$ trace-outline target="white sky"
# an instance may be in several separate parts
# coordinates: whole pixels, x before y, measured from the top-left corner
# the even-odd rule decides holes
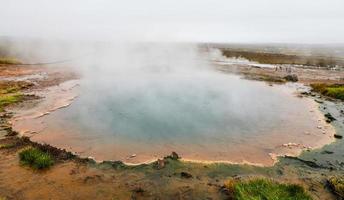
[[[1,9],[0,16],[0,36],[23,36],[53,38],[84,39],[111,40],[109,39],[126,40],[134,39],[154,41],[158,40],[214,42],[282,42],[307,43],[344,43],[344,0],[124,0],[53,0],[0,0]]]

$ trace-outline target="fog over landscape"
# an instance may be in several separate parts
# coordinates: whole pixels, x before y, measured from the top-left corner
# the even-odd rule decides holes
[[[0,0],[0,200],[62,199],[163,199],[214,199],[319,200],[344,199],[344,0],[111,0]]]
[[[343,10],[344,4],[343,0],[263,0],[259,1],[251,0],[219,0],[215,1],[207,0],[168,1],[150,0],[141,1],[137,0],[119,1],[66,0],[54,1],[34,0],[30,1],[20,0],[0,0],[2,10],[0,14],[0,36],[45,38],[106,41],[112,40],[149,41],[177,41],[200,42],[241,42],[247,43],[256,42],[301,43],[344,43],[344,14]]]
[[[287,137],[282,141],[269,141],[250,149],[242,148],[256,137],[263,137],[264,133],[268,139],[276,130],[284,129],[278,133],[285,136],[300,133],[285,134],[293,129],[303,131],[313,130],[316,122],[308,116],[309,102],[294,98],[290,89],[284,87],[271,89],[264,84],[245,81],[237,77],[227,75],[214,69],[212,59],[212,49],[200,48],[196,43],[275,43],[331,43],[342,42],[344,30],[340,25],[343,20],[341,10],[342,1],[274,1],[270,0],[258,1],[197,1],[193,0],[185,1],[84,1],[49,1],[5,1],[6,10],[0,14],[2,31],[1,35],[13,38],[14,45],[10,46],[20,53],[21,58],[32,58],[26,62],[32,63],[71,59],[68,65],[81,74],[80,87],[80,95],[70,108],[63,109],[61,115],[46,122],[45,132],[65,133],[67,130],[51,131],[62,118],[61,127],[72,125],[77,127],[68,129],[69,143],[63,140],[62,147],[93,149],[83,151],[86,156],[91,155],[99,159],[113,159],[124,160],[129,154],[142,154],[129,162],[139,163],[152,159],[157,155],[161,157],[177,149],[186,159],[225,160],[240,162],[248,162],[269,164],[274,163],[264,149],[277,153],[274,147],[292,139]],[[58,140],[50,133],[36,136],[37,140],[58,145]],[[81,130],[88,130],[82,132],[84,138],[88,134],[90,144],[71,139]],[[240,149],[237,157],[232,156],[229,152],[235,149]],[[249,155],[261,149],[260,155],[255,158]],[[299,114],[301,107],[304,112]],[[131,149],[141,149],[136,152]],[[221,52],[217,50],[221,59]]]

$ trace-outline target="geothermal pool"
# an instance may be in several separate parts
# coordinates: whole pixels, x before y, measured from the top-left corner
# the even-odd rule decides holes
[[[168,74],[154,73],[120,76],[120,75],[100,80],[81,80],[80,95],[70,106],[59,110],[43,117],[18,121],[16,127],[19,129],[32,130],[36,133],[31,138],[40,142],[44,142],[76,152],[84,156],[91,156],[98,160],[119,160],[133,164],[151,161],[169,154],[174,150],[186,160],[210,162],[215,161],[221,162],[250,163],[269,165],[273,163],[272,155],[283,154],[298,154],[302,149],[320,147],[332,140],[331,126],[325,124],[317,105],[312,99],[297,97],[295,93],[295,85],[276,85],[270,86],[263,82],[244,80],[238,76],[225,74],[218,72],[198,72],[196,73],[174,73]]]

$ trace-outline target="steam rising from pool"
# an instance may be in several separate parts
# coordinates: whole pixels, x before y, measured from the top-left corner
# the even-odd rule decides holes
[[[93,56],[79,64],[84,64],[82,69],[83,77],[80,83],[80,96],[67,108],[60,110],[40,119],[46,127],[33,136],[34,140],[46,142],[78,152],[82,155],[93,156],[97,159],[120,160],[131,163],[143,162],[167,155],[172,151],[176,151],[184,158],[194,160],[248,162],[268,164],[272,163],[269,153],[286,153],[281,147],[283,143],[294,142],[302,147],[323,145],[325,135],[317,128],[319,117],[315,104],[309,99],[300,99],[293,94],[294,88],[281,85],[269,86],[263,82],[244,80],[237,76],[216,72],[208,62],[207,54],[192,46],[186,45],[164,45],[150,44],[148,45],[124,45],[111,50],[102,48]],[[310,131],[311,135],[304,135]]]

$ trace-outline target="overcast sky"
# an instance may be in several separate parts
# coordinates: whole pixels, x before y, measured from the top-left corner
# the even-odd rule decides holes
[[[0,16],[0,36],[23,36],[53,38],[82,39],[110,40],[132,40],[132,39],[153,41],[158,40],[214,42],[282,42],[305,43],[344,43],[344,0],[122,0],[53,0],[0,0],[1,9]]]

